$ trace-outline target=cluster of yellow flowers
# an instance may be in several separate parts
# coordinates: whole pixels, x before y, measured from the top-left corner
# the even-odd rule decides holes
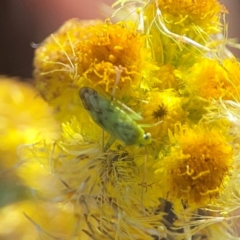
[[[227,12],[226,8],[216,0],[200,1],[142,0],[135,3],[134,10],[125,21],[113,23],[109,20],[84,22],[74,18],[67,22],[56,32],[50,36],[36,49],[34,63],[34,76],[36,88],[54,110],[57,121],[61,127],[60,136],[47,136],[53,141],[46,141],[43,136],[38,143],[23,144],[18,147],[18,154],[23,163],[15,167],[19,178],[34,193],[29,202],[22,204],[26,207],[25,218],[36,227],[39,235],[46,238],[78,239],[236,239],[240,234],[234,230],[239,216],[236,212],[240,205],[239,174],[240,166],[239,162],[240,98],[240,66],[234,56],[227,51],[223,34],[222,18]],[[116,12],[132,4],[131,0],[118,0],[115,5],[120,5]],[[146,137],[151,135],[151,143],[141,146]],[[30,206],[33,201],[38,207],[34,213]],[[84,87],[84,100],[79,92]],[[223,41],[214,40],[221,36]],[[126,144],[130,138],[133,144]],[[144,136],[136,137],[144,131]]]

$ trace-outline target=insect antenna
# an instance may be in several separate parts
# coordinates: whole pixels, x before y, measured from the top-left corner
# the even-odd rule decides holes
[[[109,149],[116,139],[116,137],[112,135],[111,134],[105,146],[104,147],[103,151],[105,152]],[[104,135],[104,131],[103,129],[103,133]]]

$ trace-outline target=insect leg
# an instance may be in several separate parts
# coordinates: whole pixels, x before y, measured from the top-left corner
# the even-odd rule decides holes
[[[143,171],[143,175],[142,184],[143,184],[142,188],[141,199],[143,207],[143,211],[145,214],[145,209],[143,203],[144,190],[144,186],[146,174],[146,170],[147,158],[146,149],[146,145],[145,148],[145,153],[144,160]]]
[[[116,137],[112,135],[110,135],[110,136],[107,143],[106,144],[104,148],[104,152],[105,152],[109,149],[116,139]]]

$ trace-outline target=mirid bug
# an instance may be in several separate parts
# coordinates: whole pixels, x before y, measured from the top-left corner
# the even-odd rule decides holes
[[[117,138],[118,139],[127,145],[136,145],[143,146],[151,143],[151,133],[145,133],[141,126],[134,121],[126,112],[115,105],[113,103],[110,99],[108,99],[93,89],[88,87],[84,87],[80,89],[79,95],[85,108],[89,113],[94,122],[96,123],[103,129],[111,135],[109,140],[104,148],[105,152]]]

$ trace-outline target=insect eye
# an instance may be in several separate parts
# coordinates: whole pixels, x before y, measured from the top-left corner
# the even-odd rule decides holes
[[[149,133],[145,133],[143,137],[143,139],[141,143],[140,142],[139,147],[142,147],[151,143],[151,134]]]
[[[151,134],[150,133],[146,133],[145,135],[144,133],[144,139],[147,140],[151,138]]]

